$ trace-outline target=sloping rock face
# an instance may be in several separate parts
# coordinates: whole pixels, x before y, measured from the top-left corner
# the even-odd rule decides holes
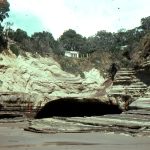
[[[147,88],[147,85],[139,79],[136,76],[136,70],[135,72],[134,68],[121,68],[117,73],[115,79],[113,83],[113,85],[109,93],[112,94],[116,95],[119,94],[128,94],[134,97],[135,98],[140,96],[142,92],[143,94]]]
[[[104,81],[104,79],[96,69],[92,69],[89,73],[85,71],[85,79],[83,79],[79,76],[76,76],[65,72],[61,69],[60,65],[51,58],[45,58],[38,56],[37,58],[33,58],[28,52],[26,57],[21,56],[15,57],[10,51],[9,54],[10,55],[0,54],[0,110],[5,111],[24,111],[29,112],[33,111],[37,112],[44,106],[51,101],[59,100],[63,98],[76,99],[77,102],[86,101],[88,102],[94,99],[100,103],[104,103],[108,105],[117,105],[119,104],[117,99],[112,99],[107,96],[105,90],[103,86],[101,86]]]
[[[34,58],[28,54],[28,56],[26,57],[18,56],[20,57],[15,58],[8,56],[0,55],[0,87],[1,91],[21,92],[31,94],[29,93],[40,94],[47,94],[51,96],[55,96],[60,97],[58,96],[72,95],[79,94],[81,90],[83,96],[88,91],[96,89],[99,89],[100,85],[104,80],[103,77],[99,78],[100,77],[100,73],[95,69],[94,71],[94,69],[90,71],[89,76],[87,75],[86,74],[86,79],[84,80],[79,76],[75,76],[71,74],[65,72],[61,70],[60,65],[57,63],[51,58],[45,58],[41,57],[37,58]],[[98,78],[92,76],[96,75],[94,74],[99,74]],[[92,77],[90,77],[91,74]]]
[[[140,41],[138,47],[134,49],[131,55],[131,58],[133,63],[136,67],[143,68],[150,67],[150,33],[146,34]]]
[[[148,87],[148,90],[147,88],[146,93],[142,96],[140,96],[137,100],[132,103],[131,103],[129,107],[131,108],[129,109],[144,109],[146,111],[150,111],[150,87]]]
[[[102,84],[107,87],[107,91],[109,94],[111,98],[119,99],[118,102],[124,101],[122,108],[125,107],[125,108],[129,110],[119,114],[113,114],[113,115],[106,113],[109,115],[95,116],[95,115],[88,117],[90,116],[74,117],[70,116],[62,117],[55,117],[40,119],[36,119],[30,122],[30,123],[29,127],[25,128],[25,130],[34,132],[43,133],[60,133],[58,132],[64,133],[87,132],[106,132],[125,133],[134,136],[150,136],[150,100],[150,90],[148,86],[137,77],[136,76],[136,71],[132,68],[121,68],[118,72],[114,81],[114,83],[109,90],[106,84],[111,85],[112,81],[108,80]],[[129,104],[130,104],[129,108],[126,108]],[[98,106],[100,111],[102,108]],[[118,105],[121,106],[121,104]],[[93,108],[96,109],[96,107]]]
[[[43,133],[60,133],[58,132],[64,133],[87,132],[108,132],[123,133],[128,134],[134,136],[150,136],[150,121],[149,123],[150,117],[150,90],[148,86],[148,85],[143,82],[137,77],[136,76],[136,72],[137,71],[132,68],[121,68],[118,72],[115,78],[113,85],[111,80],[107,80],[103,85],[107,86],[107,91],[112,99],[118,99],[118,103],[122,101],[124,101],[124,103],[122,102],[123,106],[119,103],[118,105],[123,108],[127,109],[129,110],[119,114],[113,114],[113,115],[106,113],[109,115],[95,116],[96,115],[90,116],[74,117],[70,116],[62,117],[55,117],[40,119],[36,119],[30,122],[30,124],[25,130],[34,132]],[[99,111],[103,109],[97,105],[99,107]],[[128,107],[129,103],[130,104],[129,109]],[[96,109],[96,107],[93,108]],[[112,100],[111,103],[113,102]]]
[[[136,70],[138,78],[140,78],[140,80],[141,80],[149,86],[150,86],[150,77],[149,79],[150,73],[150,33],[149,33],[143,37],[139,43],[138,47],[134,49],[131,55],[132,62],[134,67]]]
[[[139,109],[150,110],[149,107],[150,109],[150,33],[149,33],[143,37],[140,42],[137,48],[134,49],[132,56],[131,54],[132,62],[136,72],[136,76],[147,86],[147,90],[146,88],[144,94],[143,94],[138,98],[137,98],[135,102],[134,102],[130,105],[130,109]]]
[[[144,109],[145,111],[149,111],[150,109],[150,87],[145,76],[144,75],[139,78],[139,75],[137,75],[138,70],[136,70],[132,68],[123,68],[117,73],[116,78],[112,87],[109,92],[110,95],[116,97],[118,97],[122,95],[122,101],[123,99],[125,102],[125,107],[127,110],[130,109],[135,110],[139,109]],[[125,97],[124,99],[123,97],[124,95]],[[130,99],[127,98],[130,97]]]
[[[108,93],[110,93],[108,94],[115,97],[119,97],[123,100],[121,101],[125,101],[125,105],[127,106],[124,106],[127,110],[128,108],[129,103],[131,103],[136,100],[144,94],[147,89],[147,85],[139,79],[136,76],[136,71],[132,68],[121,68],[117,73],[112,87]]]

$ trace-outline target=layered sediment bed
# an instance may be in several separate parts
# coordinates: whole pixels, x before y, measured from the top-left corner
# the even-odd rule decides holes
[[[139,79],[136,75],[136,70],[135,72],[134,68],[121,68],[116,75],[113,85],[109,92],[110,95],[119,95],[123,94],[126,95],[126,94],[131,96],[133,101],[137,99],[139,97],[144,94],[147,89],[147,85]]]
[[[65,133],[84,132],[109,132],[122,133],[126,133],[134,136],[138,135],[145,136],[150,136],[150,112],[148,111],[128,111],[122,114],[98,116],[84,117],[57,117],[41,119],[36,119],[30,122],[30,126],[24,130],[26,130],[39,133],[39,132],[44,133]]]

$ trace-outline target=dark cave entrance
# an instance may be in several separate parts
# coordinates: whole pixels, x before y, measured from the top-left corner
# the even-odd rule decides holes
[[[108,114],[119,114],[122,112],[120,108],[119,110],[119,107],[115,105],[106,104],[98,101],[99,100],[81,100],[69,98],[62,98],[64,99],[60,99],[53,101],[49,102],[36,114],[35,118],[38,119],[52,117],[56,116],[61,117],[75,117],[92,116],[98,116]]]
[[[146,66],[143,70],[139,71],[136,72],[136,76],[143,82],[148,86],[150,86],[150,70],[149,65],[147,68]]]
[[[141,71],[137,72],[136,76],[143,82],[147,85],[150,86],[150,69],[148,69],[150,68],[146,69],[143,71]]]

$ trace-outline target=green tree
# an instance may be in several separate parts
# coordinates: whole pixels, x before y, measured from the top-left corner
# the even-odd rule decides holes
[[[14,30],[10,28],[8,31],[8,37],[13,40],[14,40],[15,35],[15,31]]]
[[[33,44],[34,49],[41,54],[45,54],[53,51],[57,48],[57,43],[54,38],[52,34],[48,32],[42,31],[44,32],[39,32],[35,33],[31,36],[31,40]]]
[[[12,34],[12,29],[11,28],[13,25],[14,24],[10,22],[6,22],[5,25],[5,31],[4,31],[7,39],[9,36],[10,35]]]
[[[8,17],[9,6],[9,2],[8,4],[7,0],[1,0],[0,3],[0,51],[1,51],[6,48],[7,48],[7,40],[4,35],[3,32],[3,28],[1,24],[2,21],[7,17]]]
[[[23,29],[17,29],[15,33],[14,34],[14,40],[17,42],[22,42],[23,40],[28,38],[27,32],[22,30]]]
[[[8,0],[1,0],[0,3],[0,22],[1,22],[7,17],[8,17],[9,6],[10,6],[8,2],[6,1]]]
[[[86,42],[86,38],[82,37],[82,35],[78,34],[77,34],[75,30],[70,29],[66,31],[61,36],[59,39],[59,43],[63,46],[61,47],[65,50],[72,51],[77,51],[84,52],[85,42]]]
[[[141,19],[141,25],[142,29],[146,30],[150,30],[150,16],[146,17]]]
[[[113,47],[115,40],[114,36],[111,32],[107,32],[104,30],[100,31],[98,31],[95,37],[98,43],[99,48],[100,48],[106,51],[111,49]]]
[[[122,29],[118,30],[118,31],[115,35],[116,43],[116,47],[118,47],[123,46],[127,44],[126,42],[128,37],[127,36],[126,30],[125,29]]]
[[[110,50],[114,47],[115,41],[116,40],[113,33],[109,32],[107,32],[104,30],[100,31],[98,31],[95,36],[90,37],[87,39],[88,47],[89,47],[89,51],[112,51]]]

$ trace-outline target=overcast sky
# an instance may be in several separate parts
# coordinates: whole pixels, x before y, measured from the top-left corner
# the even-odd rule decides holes
[[[87,37],[90,36],[95,35],[97,31],[104,30],[115,32],[122,28],[131,29],[135,27],[140,25],[141,18],[145,17],[150,16],[150,0],[8,0],[10,4],[10,14],[9,21],[14,23],[13,28],[20,28],[28,32],[29,35],[33,34],[33,32],[43,31],[43,30],[51,32],[56,39],[66,30],[71,29],[77,30],[75,31]]]

